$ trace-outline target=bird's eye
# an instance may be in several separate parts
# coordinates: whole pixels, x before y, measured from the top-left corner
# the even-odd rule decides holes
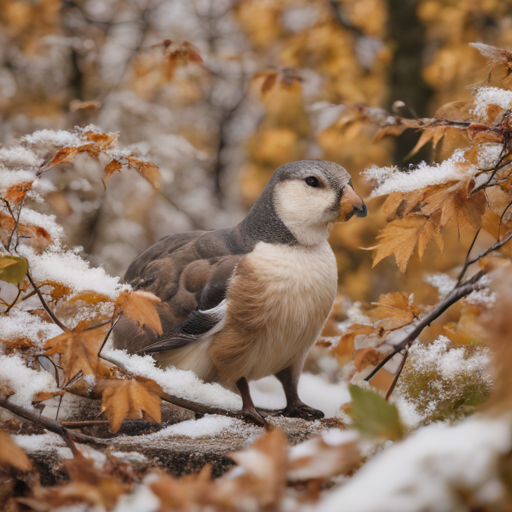
[[[319,182],[317,178],[312,176],[305,178],[305,182],[308,186],[313,187],[317,187],[319,186]]]

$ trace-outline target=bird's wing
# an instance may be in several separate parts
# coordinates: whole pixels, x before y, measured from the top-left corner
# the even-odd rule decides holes
[[[221,328],[226,310],[226,294],[229,283],[239,261],[245,256],[228,244],[226,229],[209,232],[194,232],[166,237],[138,257],[130,266],[123,279],[135,288],[150,291],[159,297],[166,305],[157,307],[164,332],[161,336],[132,324],[128,319],[124,319],[115,333],[115,345],[119,348],[126,348],[131,352],[146,353],[180,348],[192,342],[203,338]]]

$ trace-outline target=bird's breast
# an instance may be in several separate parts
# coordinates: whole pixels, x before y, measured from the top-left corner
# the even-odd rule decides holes
[[[327,242],[311,247],[295,247],[259,242],[253,251],[240,261],[229,287],[227,298],[228,307],[225,327],[213,347],[214,358],[222,365],[237,364],[245,369],[244,377],[256,379],[274,373],[285,367],[296,357],[307,352],[318,337],[335,300],[337,285],[337,269],[334,255]]]

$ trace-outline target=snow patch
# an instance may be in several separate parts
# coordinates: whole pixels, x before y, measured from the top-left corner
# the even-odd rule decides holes
[[[247,429],[248,425],[241,420],[224,416],[216,415],[207,415],[197,420],[190,420],[172,425],[154,434],[146,436],[155,439],[160,439],[175,436],[181,436],[194,438],[205,437],[213,437],[227,431],[234,432]]]
[[[28,368],[22,358],[17,354],[11,355],[0,355],[0,383],[14,393],[7,399],[12,403],[26,408],[33,409],[32,402],[36,394],[43,391],[48,392],[57,392],[58,388],[54,378],[51,374],[45,371],[38,371]]]
[[[27,339],[33,342],[38,343],[41,347],[47,340],[59,335],[63,332],[59,327],[52,322],[46,322],[36,315],[29,314],[28,312],[12,309],[9,314],[0,316],[0,336],[3,340],[8,342],[23,339]]]
[[[74,146],[82,144],[80,137],[76,134],[65,130],[56,130],[42,129],[44,130],[39,130],[31,134],[23,136],[20,141],[30,145],[52,145],[57,147]]]
[[[477,89],[474,102],[474,108],[469,112],[483,120],[487,120],[487,110],[490,105],[496,105],[502,109],[507,110],[512,108],[512,91],[508,91],[497,87],[481,87]]]
[[[32,181],[35,179],[35,173],[31,171],[25,170],[0,170],[0,193],[4,193],[6,190],[15,185]]]
[[[33,151],[20,146],[16,146],[11,148],[0,148],[0,165],[16,169],[21,169],[27,167],[39,167],[43,160],[36,155]]]
[[[371,197],[376,197],[389,194],[396,192],[409,192],[427,187],[428,186],[437,185],[460,180],[467,177],[473,176],[479,171],[476,167],[470,164],[465,160],[463,150],[457,149],[451,157],[439,164],[428,165],[426,162],[421,162],[415,169],[409,170],[401,170],[397,167],[372,167],[364,171],[363,174],[366,178],[377,182],[377,188],[372,191]]]
[[[438,289],[439,296],[438,297],[439,299],[443,299],[452,291],[456,284],[456,280],[453,279],[446,274],[437,273],[439,274],[427,275],[424,280],[429,284],[433,286]]]

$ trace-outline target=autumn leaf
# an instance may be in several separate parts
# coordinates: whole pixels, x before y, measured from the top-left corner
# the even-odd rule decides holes
[[[348,415],[352,418],[354,427],[363,435],[367,437],[394,440],[400,439],[404,436],[405,430],[400,418],[398,411],[395,405],[386,401],[379,393],[353,385],[349,385],[349,390],[352,400],[347,411]]]
[[[27,244],[33,247],[38,253],[52,243],[52,239],[47,231],[43,227],[19,222],[16,224],[15,220],[10,216],[1,211],[0,212],[0,238],[5,247],[6,245],[7,247],[10,236],[15,228],[19,237],[22,237]]]
[[[17,285],[21,284],[25,278],[28,270],[28,263],[26,258],[7,255],[0,255],[0,280]]]
[[[33,181],[29,181],[27,182],[19,183],[10,187],[2,194],[2,198],[9,203],[13,203],[17,206],[21,205],[25,199],[28,192],[32,189]]]
[[[390,293],[381,295],[378,302],[371,303],[376,307],[368,312],[368,316],[373,320],[377,322],[379,326],[388,331],[398,329],[413,322],[420,311],[411,300],[411,297],[404,292],[392,292]]]
[[[455,224],[459,231],[467,227],[471,227],[478,230],[482,224],[482,217],[485,211],[487,204],[485,193],[481,190],[472,195],[471,194],[475,184],[474,180],[468,179],[456,183],[430,195],[424,199],[425,204],[422,208],[422,212],[426,215],[431,215],[441,212],[440,225],[442,228],[450,223]]]
[[[161,180],[159,168],[154,164],[150,162],[140,160],[133,157],[127,157],[126,160],[129,166],[136,170],[140,174],[156,189],[159,190],[161,187]]]
[[[111,149],[115,142],[118,138],[120,134],[119,132],[99,133],[91,131],[88,131],[83,134],[83,138],[87,141],[93,142],[97,146],[102,150]]]
[[[101,409],[111,421],[110,432],[116,433],[125,419],[143,419],[150,420],[160,423],[161,420],[160,397],[158,393],[161,389],[157,384],[147,379],[139,379],[119,380],[104,380],[99,383],[96,390],[102,392],[102,405]]]
[[[48,169],[60,164],[69,162],[77,156],[80,152],[79,148],[74,146],[68,146],[70,147],[65,147],[58,150],[53,157],[46,166],[47,170]]]
[[[434,150],[441,139],[442,139],[445,133],[448,128],[447,126],[439,126],[435,127],[426,128],[422,133],[418,141],[414,147],[409,154],[405,157],[406,159],[412,156],[418,152],[426,143],[432,140],[432,146]]]
[[[88,396],[92,393],[93,383],[85,381],[83,378],[89,375],[95,376],[102,375],[108,370],[109,366],[103,361],[99,359],[98,354],[110,326],[106,325],[91,330],[79,332],[75,331],[69,331],[47,341],[44,347],[45,351],[44,355],[48,356],[58,354],[60,355],[60,365],[64,371],[64,380],[61,387],[65,388],[71,384],[70,390],[77,394]]]
[[[1,430],[0,431],[0,469],[7,470],[11,469],[11,468],[22,471],[29,471],[31,468],[31,464],[27,456],[9,435]]]
[[[504,65],[511,69],[512,69],[512,51],[505,49],[492,46],[481,43],[469,43],[469,45],[477,49],[483,56],[487,58],[491,67],[498,65]]]
[[[412,215],[390,222],[380,233],[377,237],[380,243],[371,249],[377,249],[375,254],[372,267],[374,267],[384,258],[394,253],[399,269],[404,273],[409,260],[416,246],[418,247],[418,254],[421,259],[429,242],[434,239],[442,252],[444,245],[438,227],[432,217],[427,217],[419,215]]]
[[[68,299],[67,304],[74,304],[80,301],[82,301],[92,305],[104,302],[114,302],[111,298],[103,294],[90,290],[85,290],[87,291],[80,292],[74,295]]]
[[[160,318],[156,309],[156,305],[163,304],[159,298],[150,292],[144,291],[137,291],[131,292],[125,289],[119,296],[115,304],[114,313],[113,317],[116,318],[121,311],[131,319],[143,326],[147,326],[160,334],[163,334]]]
[[[381,362],[386,356],[386,354],[384,354],[375,348],[373,347],[365,347],[355,351],[353,357],[353,363],[357,371],[360,372],[369,366],[375,366]]]
[[[120,161],[116,159],[112,159],[106,166],[104,170],[105,174],[104,183],[106,184],[109,182],[111,177],[113,173],[117,171],[120,172],[122,168],[122,165]]]
[[[344,334],[340,338],[337,344],[333,347],[332,352],[338,359],[340,363],[345,362],[351,357],[354,350],[354,340],[356,336],[361,335],[368,336],[377,332],[377,329],[371,325],[357,324],[352,324]]]

